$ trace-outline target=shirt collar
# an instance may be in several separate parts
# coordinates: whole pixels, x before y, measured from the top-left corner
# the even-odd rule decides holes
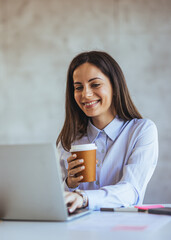
[[[97,128],[92,124],[90,118],[88,123],[87,130],[87,134],[88,138],[91,143],[95,141],[96,137],[98,136],[101,131],[101,130]]]
[[[118,118],[118,116],[117,116],[102,130],[101,130],[97,128],[92,124],[90,120],[89,120],[87,128],[87,132],[88,138],[90,142],[94,142],[96,138],[97,138],[100,132],[105,132],[108,137],[113,141],[114,141],[119,134],[121,130],[123,125],[124,125],[124,120]]]

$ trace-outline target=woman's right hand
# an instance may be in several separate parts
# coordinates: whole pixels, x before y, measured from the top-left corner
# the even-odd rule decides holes
[[[77,159],[76,160],[77,156],[78,155],[74,154],[72,155],[67,159],[68,165],[68,176],[66,182],[69,188],[75,188],[79,186],[80,182],[83,178],[82,174],[81,176],[78,176],[76,175],[85,169],[85,166],[81,166],[79,165],[83,164],[84,160],[82,159]]]

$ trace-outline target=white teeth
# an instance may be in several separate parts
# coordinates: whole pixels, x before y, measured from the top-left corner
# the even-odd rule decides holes
[[[87,106],[89,106],[97,102],[98,101],[94,101],[89,103],[83,103]]]

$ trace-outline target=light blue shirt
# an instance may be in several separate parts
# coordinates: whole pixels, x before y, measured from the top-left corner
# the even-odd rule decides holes
[[[96,181],[89,183],[80,183],[78,188],[84,190],[88,197],[89,205],[89,209],[97,210],[101,207],[117,207],[142,204],[146,188],[156,166],[158,157],[158,136],[156,126],[151,120],[145,119],[135,119],[125,122],[116,116],[114,120],[107,125],[103,130],[98,129],[89,121],[86,135],[79,140],[76,141],[72,144],[80,144],[95,143],[97,147],[96,157],[98,161],[96,168]],[[65,190],[72,191],[74,189],[69,189],[66,184],[65,180],[67,176],[67,167],[68,169],[67,159],[70,155],[70,153],[64,150],[59,143],[58,149],[60,156],[60,162],[62,169]]]

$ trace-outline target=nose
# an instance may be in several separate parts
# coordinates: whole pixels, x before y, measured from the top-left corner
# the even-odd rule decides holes
[[[82,92],[82,97],[87,98],[91,97],[93,94],[92,89],[88,87],[84,87],[83,91]]]

